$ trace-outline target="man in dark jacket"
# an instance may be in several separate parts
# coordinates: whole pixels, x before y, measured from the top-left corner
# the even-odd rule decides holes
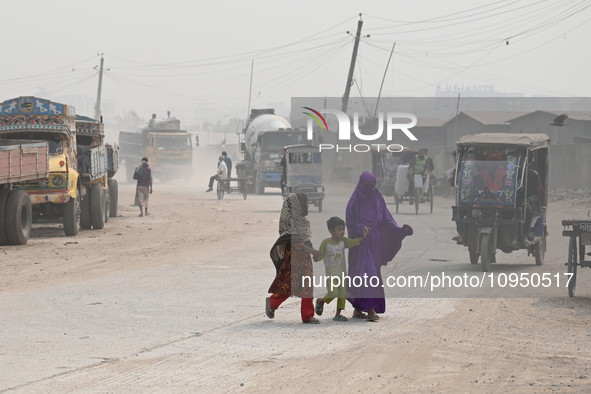
[[[152,178],[151,169],[149,166],[147,157],[143,157],[140,165],[136,169],[134,173],[134,177],[137,181],[135,203],[140,209],[140,217],[145,215],[149,215],[148,211],[148,207],[149,195],[152,194]],[[143,171],[139,171],[140,167],[141,167]],[[135,174],[139,174],[136,178]]]

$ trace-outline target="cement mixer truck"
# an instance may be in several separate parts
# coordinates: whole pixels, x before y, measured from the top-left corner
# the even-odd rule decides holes
[[[290,123],[285,119],[275,114],[274,109],[252,109],[247,124],[241,135],[240,142],[240,150],[245,159],[234,165],[238,178],[246,178],[248,185],[258,194],[263,195],[266,187],[281,187],[280,182],[283,169],[280,163],[282,158],[284,146],[303,144],[318,146],[318,137],[315,133],[313,141],[307,141],[307,130],[292,129]]]

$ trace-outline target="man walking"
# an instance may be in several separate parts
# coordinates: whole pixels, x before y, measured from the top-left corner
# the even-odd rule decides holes
[[[148,211],[148,207],[149,195],[152,194],[152,182],[151,169],[149,166],[147,156],[142,159],[141,165],[135,169],[133,178],[137,180],[135,204],[139,206],[140,210],[140,217],[149,215]]]
[[[224,159],[224,156],[219,156],[218,163],[218,167],[216,175],[215,175],[211,177],[210,176],[209,187],[205,192],[209,192],[213,191],[213,184],[215,180],[224,179],[226,179],[228,174],[228,169]]]

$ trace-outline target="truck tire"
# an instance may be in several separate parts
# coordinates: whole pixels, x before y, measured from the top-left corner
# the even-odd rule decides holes
[[[6,207],[10,192],[10,190],[6,189],[0,189],[0,245],[8,245],[7,235],[5,222],[6,224],[6,211],[7,213]]]
[[[87,189],[84,197],[82,198],[81,202],[80,225],[81,229],[89,230],[92,228],[91,213],[91,203],[90,188],[87,186],[81,186]]]
[[[104,222],[107,223],[109,219],[110,205],[110,201],[109,190],[107,189],[103,189],[104,203]]]
[[[9,196],[6,207],[6,221],[5,225],[6,233],[9,244],[14,245],[23,245],[27,243],[30,235],[32,224],[32,207],[28,193],[22,190],[13,190]]]
[[[76,198],[71,198],[67,203],[63,204],[63,223],[64,231],[67,236],[76,236],[78,232],[80,223],[80,205],[81,194],[78,188]]]
[[[109,179],[108,182],[108,187],[110,200],[109,211],[109,216],[112,217],[116,217],[118,213],[118,184],[117,180],[113,179]]]
[[[105,205],[103,189],[102,184],[98,183],[92,185],[90,191],[91,219],[92,225],[95,230],[104,228]]]

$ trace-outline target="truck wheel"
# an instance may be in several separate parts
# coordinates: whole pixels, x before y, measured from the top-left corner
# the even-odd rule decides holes
[[[259,195],[263,195],[265,191],[265,187],[261,185],[260,178],[260,176],[257,172],[255,175],[255,192]]]
[[[23,245],[27,243],[30,235],[32,223],[32,206],[28,194],[22,190],[15,190],[10,193],[6,207],[6,213],[7,211],[5,227],[8,241],[11,245]]]
[[[109,196],[110,200],[109,211],[109,216],[112,217],[116,217],[118,213],[118,184],[117,180],[113,179],[109,179],[108,182]]]
[[[64,231],[67,236],[76,236],[78,232],[80,223],[80,204],[81,194],[78,188],[76,198],[71,198],[68,202],[64,204],[63,211],[63,223]]]
[[[9,199],[10,190],[6,189],[0,189],[0,245],[8,245],[7,233],[5,223],[6,225],[6,212],[7,212],[6,208],[8,197]]]
[[[105,206],[103,189],[101,183],[92,184],[90,194],[91,198],[90,202],[91,206],[91,221],[94,229],[103,229],[104,227]]]
[[[91,215],[91,204],[90,202],[91,198],[90,194],[90,190],[88,186],[81,186],[86,189],[85,195],[81,200],[80,226],[82,229],[89,230],[92,228]]]
[[[107,223],[109,219],[110,205],[110,198],[108,188],[107,190],[103,189],[104,203],[104,222]]]

